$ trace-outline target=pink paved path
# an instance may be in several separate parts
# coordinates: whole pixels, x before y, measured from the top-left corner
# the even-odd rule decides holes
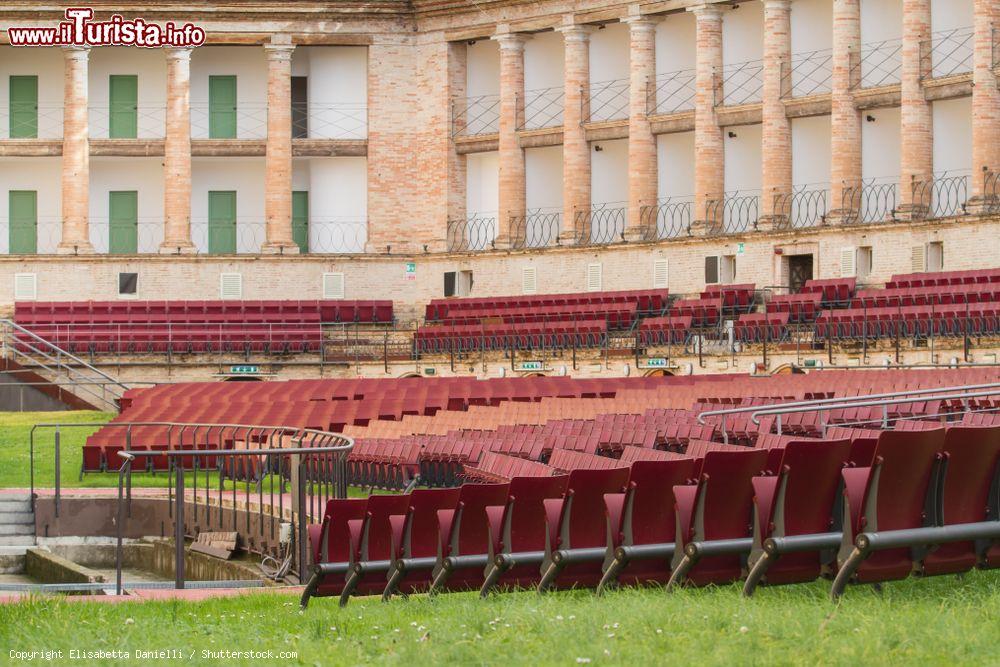
[[[75,602],[95,602],[108,603],[141,602],[163,600],[181,600],[194,602],[209,599],[266,593],[274,593],[293,596],[297,598],[301,596],[304,586],[289,587],[252,588],[238,589],[159,589],[130,591],[125,595],[121,596],[109,595],[65,595],[59,596],[60,601]],[[30,595],[26,593],[0,594],[0,604],[11,604],[25,601]],[[110,587],[114,586],[113,582]]]

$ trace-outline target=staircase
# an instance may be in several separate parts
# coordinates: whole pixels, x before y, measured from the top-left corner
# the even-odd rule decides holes
[[[29,493],[21,494],[0,494],[0,555],[22,555],[26,549],[35,546],[35,522]]]
[[[57,394],[64,403],[75,409],[93,409],[118,412],[119,400],[128,387],[114,377],[8,319],[1,319],[0,324],[0,347],[2,351],[2,368],[8,372],[15,373],[25,382],[48,383],[48,392],[43,388],[37,387],[44,393]]]

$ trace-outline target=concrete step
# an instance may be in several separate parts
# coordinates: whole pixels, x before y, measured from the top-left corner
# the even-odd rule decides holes
[[[34,523],[28,524],[0,524],[0,536],[25,535],[29,535],[34,536],[35,530]]]
[[[4,535],[0,534],[0,547],[27,546],[35,546],[35,535]]]
[[[30,501],[20,501],[22,500],[15,501],[7,500],[0,497],[0,514],[11,512],[31,512],[31,505]]]
[[[13,524],[17,525],[32,524],[34,523],[34,514],[29,511],[6,511],[2,508],[0,508],[0,525],[9,525]]]
[[[26,502],[30,502],[30,492],[13,492],[7,493],[0,493],[0,502],[13,501]]]

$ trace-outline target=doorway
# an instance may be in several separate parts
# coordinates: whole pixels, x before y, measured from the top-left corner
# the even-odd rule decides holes
[[[800,292],[805,283],[813,278],[813,254],[804,254],[802,255],[792,255],[788,257],[788,271],[790,292],[795,293]]]

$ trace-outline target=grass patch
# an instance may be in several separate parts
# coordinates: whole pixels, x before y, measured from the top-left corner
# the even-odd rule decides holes
[[[341,611],[333,599],[316,599],[303,615],[294,597],[270,594],[196,602],[169,601],[125,604],[69,603],[54,599],[37,599],[0,607],[0,644],[6,649],[178,649],[198,663],[216,662],[202,657],[201,650],[268,650],[297,652],[297,657],[280,662],[311,665],[396,664],[681,664],[693,661],[715,664],[996,664],[1000,649],[1000,572],[974,572],[959,580],[952,576],[887,584],[881,594],[868,587],[851,588],[839,606],[828,601],[828,582],[762,589],[753,599],[742,599],[737,585],[664,593],[662,589],[621,590],[599,598],[589,591],[571,591],[539,596],[531,592],[504,593],[482,601],[473,593],[447,594],[433,599],[420,595],[383,604],[375,598],[358,599]],[[234,660],[234,664],[262,664],[252,660]]]

